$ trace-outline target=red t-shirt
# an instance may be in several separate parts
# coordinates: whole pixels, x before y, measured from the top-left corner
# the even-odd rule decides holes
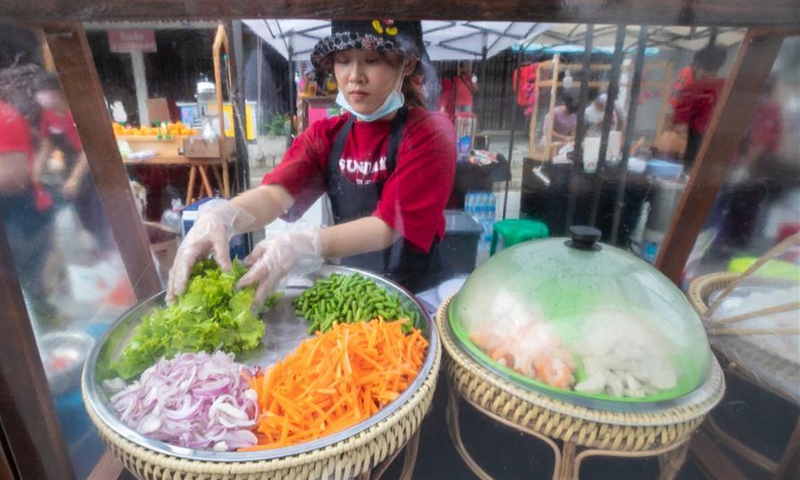
[[[10,105],[0,101],[0,125],[2,125],[2,135],[0,135],[0,154],[16,152],[27,154],[29,173],[32,174],[34,165],[34,149],[32,133],[29,125],[25,118]],[[33,199],[36,210],[40,212],[44,211],[52,206],[52,200],[39,183],[31,183]]]
[[[394,171],[390,176],[386,168],[386,156],[391,121],[355,122],[346,140],[339,166],[343,176],[357,184],[367,184],[386,179],[378,204],[372,215],[384,221],[413,245],[428,252],[435,236],[443,239],[445,227],[444,208],[451,192],[454,179],[456,154],[454,126],[445,115],[420,108],[410,108],[401,138]],[[319,120],[303,133],[286,152],[280,165],[262,179],[261,185],[280,184],[294,197],[299,213],[303,212],[324,192],[329,153],[336,135],[350,115],[349,114]]]
[[[781,105],[774,101],[762,101],[759,106],[752,121],[748,138],[750,144],[762,145],[765,149],[765,153],[773,154],[777,152],[779,148],[783,129],[783,117]]]
[[[46,138],[53,135],[64,135],[75,152],[80,152],[82,147],[79,135],[72,116],[69,111],[64,115],[60,115],[54,111],[46,109],[42,111],[39,124],[39,131],[41,138]]]
[[[678,99],[674,110],[673,119],[673,124],[688,124],[692,132],[701,134],[705,132],[719,97],[725,85],[725,80],[721,78],[708,78],[710,79],[696,80],[678,92]]]
[[[0,101],[0,125],[2,125],[2,135],[0,135],[0,153],[4,153],[19,152],[27,154],[31,163],[34,151],[32,135],[28,124],[22,116],[10,105]]]
[[[473,96],[474,86],[470,77],[463,75],[459,75],[454,78],[453,83],[455,91],[455,108],[473,105]]]

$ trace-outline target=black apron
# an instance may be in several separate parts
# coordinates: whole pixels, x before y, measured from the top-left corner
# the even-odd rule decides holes
[[[381,275],[413,292],[419,292],[433,287],[451,277],[451,270],[438,248],[439,239],[435,237],[429,251],[425,252],[418,249],[402,237],[389,247],[383,250],[354,256],[342,259],[342,265],[367,270]],[[339,169],[339,164],[347,137],[355,120],[352,114],[335,138],[328,160],[328,166],[326,190],[330,200],[335,225],[370,216],[376,208],[379,201],[385,180],[366,185],[357,185],[345,177]],[[397,112],[391,123],[386,162],[388,173],[387,178],[394,172],[399,145],[408,111],[405,106]]]

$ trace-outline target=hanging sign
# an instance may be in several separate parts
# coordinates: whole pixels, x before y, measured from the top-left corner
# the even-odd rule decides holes
[[[154,53],[157,51],[154,30],[124,30],[108,30],[109,48],[112,53],[130,53],[139,51],[146,53]]]

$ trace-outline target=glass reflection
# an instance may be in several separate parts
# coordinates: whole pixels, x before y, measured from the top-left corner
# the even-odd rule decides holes
[[[4,24],[0,28],[0,187],[0,212],[49,385],[78,479],[86,478],[103,451],[103,447],[83,408],[79,387],[81,369],[92,345],[114,318],[136,302],[89,171],[89,166],[74,122],[57,76],[45,67],[44,55],[46,51],[39,32]]]
[[[431,67],[419,79],[429,109],[445,112],[469,143],[456,168],[455,186],[447,205],[449,220],[442,244],[458,266],[456,282],[419,293],[433,311],[476,266],[491,256],[492,235],[505,247],[533,238],[502,220],[528,220],[546,226],[552,236],[565,235],[569,224],[594,223],[608,241],[650,261],[654,260],[674,215],[745,31],[733,29],[722,32],[703,27],[651,27],[638,97],[632,93],[638,27],[629,25],[619,75],[611,75],[616,27],[596,26],[592,47],[585,44],[586,25],[554,24],[536,30],[529,24],[516,40],[482,58],[481,34],[469,39],[469,51],[443,48],[450,39],[441,22],[423,22],[434,26],[424,33]],[[210,169],[210,189],[192,192],[184,139],[218,127],[208,122],[217,88],[224,94],[225,130],[233,133],[232,84],[240,83],[243,148],[231,170],[234,194],[258,183],[280,163],[289,145],[315,122],[337,114],[335,78],[312,69],[306,48],[297,43],[287,50],[287,35],[271,35],[263,26],[275,27],[279,20],[246,20],[243,26],[242,70],[228,80],[224,64],[221,85],[215,84],[212,51],[215,22],[166,23],[153,30],[153,45],[120,52],[104,26],[87,25],[89,41],[121,150],[164,279],[182,229],[181,218],[199,199],[222,191]],[[82,352],[123,309],[134,302],[102,210],[57,77],[43,67],[42,46],[34,32],[3,26],[0,42],[0,206],[54,398],[79,471],[97,459],[76,386]],[[800,130],[800,43],[796,38],[786,41],[766,89],[752,94],[760,97],[758,111],[730,167],[715,208],[686,269],[686,282],[706,272],[740,271],[770,247],[800,230],[800,152],[796,138]],[[797,408],[735,378],[731,382],[734,399],[720,407],[719,422],[758,424],[765,410],[788,421],[765,423],[767,434],[777,438],[770,447],[779,452]],[[442,452],[443,415],[439,412],[423,424],[422,472],[436,471],[436,463],[466,476],[470,473],[452,451]],[[323,21],[285,20],[305,33],[292,38],[313,43],[327,32]],[[523,475],[527,470],[519,460],[485,448],[482,461]],[[655,468],[651,465],[626,472],[601,465],[594,475],[600,478],[641,478]],[[317,226],[329,223],[324,202],[311,205],[304,218]],[[574,156],[578,120],[586,123],[582,159]],[[799,256],[796,247],[777,259],[795,273]],[[475,428],[494,429],[472,411],[465,420]],[[609,135],[605,166],[599,166],[601,137]],[[631,111],[636,113],[625,153],[625,138]],[[589,83],[584,103],[579,99],[583,82]],[[469,103],[459,85],[471,84]],[[623,172],[627,175],[621,197],[617,195]],[[610,97],[616,96],[610,115],[605,115]],[[581,65],[588,57],[590,68],[586,75]],[[508,440],[493,430],[499,445]],[[284,229],[287,224],[278,222],[269,228]]]

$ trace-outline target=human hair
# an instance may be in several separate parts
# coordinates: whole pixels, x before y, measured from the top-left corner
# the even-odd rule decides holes
[[[717,72],[724,64],[727,58],[726,50],[716,45],[709,45],[696,52],[693,58],[693,66],[698,67],[710,72]]]
[[[414,79],[417,77],[424,77],[425,73],[423,62],[421,60],[417,60],[414,68],[410,74],[404,76],[401,91],[405,99],[405,105],[409,107],[426,107],[424,96],[420,88],[416,83]],[[394,54],[389,55],[382,52],[381,54],[392,67],[402,69],[404,57]]]
[[[563,95],[562,100],[563,105],[566,107],[567,111],[571,114],[577,113],[579,108],[574,99],[571,95]]]
[[[36,82],[35,88],[37,92],[42,91],[48,91],[61,92],[62,90],[58,75],[54,73],[49,73],[49,72],[42,75]]]
[[[34,32],[27,28],[4,23],[0,23],[0,70],[28,64],[42,65],[39,43]]]

